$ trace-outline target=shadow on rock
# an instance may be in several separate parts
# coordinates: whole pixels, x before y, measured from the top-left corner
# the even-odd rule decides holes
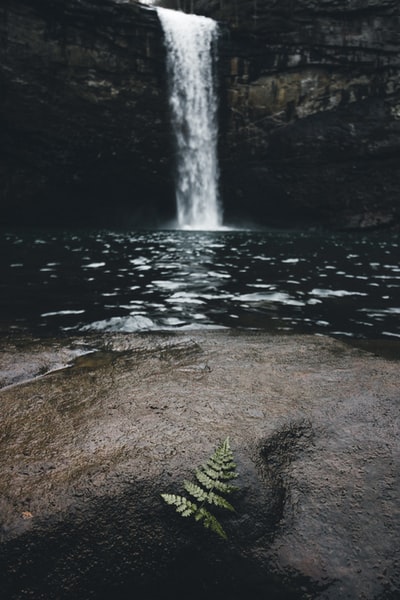
[[[38,600],[61,599],[106,599],[124,600],[132,597],[149,600],[167,597],[200,599],[206,597],[210,599],[225,597],[281,600],[302,600],[314,597],[315,585],[303,576],[274,574],[266,550],[279,523],[285,499],[285,491],[279,476],[269,478],[270,485],[260,481],[260,472],[248,455],[239,452],[240,472],[240,490],[234,494],[235,515],[220,518],[228,534],[228,541],[222,540],[193,521],[183,519],[159,500],[160,481],[144,480],[132,482],[126,492],[118,496],[92,500],[83,496],[67,514],[38,519],[33,528],[1,545],[0,551],[1,589],[8,600],[23,598]]]

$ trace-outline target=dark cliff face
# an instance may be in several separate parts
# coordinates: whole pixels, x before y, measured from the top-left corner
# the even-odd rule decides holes
[[[313,224],[353,228],[393,225],[399,222],[400,78],[399,71],[400,21],[398,0],[179,0],[180,7],[221,20],[220,91],[221,133],[220,137],[221,185],[226,220],[280,225]],[[155,11],[134,1],[102,0],[3,0],[0,10],[0,197],[3,223],[96,223],[130,225],[163,223],[174,215],[173,154],[169,129],[162,33]],[[165,0],[170,6],[178,0]]]
[[[124,3],[113,0],[34,0],[3,0],[0,10],[0,123],[2,134],[0,161],[0,194],[3,223],[39,224],[43,223],[126,224],[166,218],[174,213],[172,184],[170,180],[171,160],[164,75],[164,54],[161,29],[155,12],[135,3]]]
[[[230,31],[222,41],[222,68],[225,85],[224,137],[221,150],[224,196],[229,199],[228,213],[241,214],[243,205],[264,221],[312,221],[340,227],[371,227],[398,222],[400,214],[399,190],[400,114],[400,21],[398,0],[240,0],[234,1],[196,0],[196,10],[226,23]]]

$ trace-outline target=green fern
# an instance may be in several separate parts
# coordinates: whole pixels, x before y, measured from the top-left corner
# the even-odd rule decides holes
[[[202,522],[204,527],[214,532],[222,538],[227,539],[226,533],[218,520],[208,507],[214,507],[234,511],[234,507],[226,500],[222,494],[229,494],[238,488],[227,482],[237,477],[236,468],[229,442],[229,436],[218,447],[213,454],[195,473],[196,483],[185,480],[183,486],[185,490],[195,501],[190,500],[184,496],[173,494],[160,494],[164,501],[168,504],[175,507],[176,511],[183,517],[193,517],[195,521]]]
[[[182,517],[186,517],[191,515],[195,513],[197,509],[197,505],[188,500],[187,498],[173,494],[162,494],[163,499],[169,504],[175,506],[176,510]]]

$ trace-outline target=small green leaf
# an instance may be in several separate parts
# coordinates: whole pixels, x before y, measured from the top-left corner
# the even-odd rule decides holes
[[[222,526],[215,516],[203,507],[196,513],[195,518],[197,521],[202,520],[204,527],[211,530],[224,539],[227,539],[227,536]]]
[[[185,497],[173,494],[161,494],[161,496],[167,504],[175,506],[176,511],[183,517],[189,516],[195,513],[198,509],[197,505],[192,502]]]
[[[224,508],[233,512],[235,511],[234,507],[224,498],[221,496],[213,492],[209,492],[207,495],[207,501],[209,504],[213,504],[221,508]]]
[[[200,502],[202,502],[206,501],[207,497],[207,492],[201,487],[191,482],[185,480],[184,485],[184,489],[192,496],[197,500]]]
[[[227,494],[237,490],[236,487],[226,483],[223,481],[213,479],[207,475],[204,471],[198,469],[195,473],[195,475],[200,484],[204,487],[209,490],[216,489],[222,493]]]

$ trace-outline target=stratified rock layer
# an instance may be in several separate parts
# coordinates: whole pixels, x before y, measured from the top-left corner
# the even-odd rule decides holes
[[[394,600],[400,592],[400,566],[397,553],[400,530],[400,485],[398,474],[400,455],[398,364],[358,350],[326,337],[277,336],[223,332],[206,333],[92,337],[52,342],[28,339],[24,364],[53,366],[61,359],[98,348],[96,352],[79,357],[70,367],[0,391],[0,591],[7,600],[125,599],[202,598],[321,600]],[[162,492],[181,493],[183,479],[191,479],[194,471],[228,435],[238,467],[237,492],[230,497],[237,513],[219,516],[230,538],[227,543],[195,523],[181,519],[159,498]],[[9,357],[24,354],[24,339],[0,346],[8,381],[13,381]],[[25,377],[32,377],[32,369],[25,368]]]
[[[265,219],[291,222],[313,220],[341,227],[370,227],[398,222],[399,217],[400,89],[399,65],[400,21],[398,0],[324,0],[268,0],[227,2],[196,0],[195,9],[228,23],[231,37],[225,42],[225,71],[230,73],[226,79],[225,141],[222,145],[222,168],[225,197],[229,199],[228,211],[243,213],[241,206]]]
[[[399,225],[400,84],[400,21],[398,0],[179,0],[166,3],[211,16],[221,21],[220,51],[221,185],[226,222],[271,225],[324,225],[356,229]],[[0,9],[0,126],[3,134],[0,161],[0,195],[3,223],[65,222],[131,226],[164,224],[175,214],[173,182],[174,151],[171,140],[166,93],[165,60],[161,28],[155,10],[133,1],[63,0],[4,0]]]
[[[22,1],[4,0],[0,8],[0,126],[2,133],[0,164],[0,197],[3,222],[44,224],[48,222],[84,224],[96,223],[129,225],[149,220],[153,223],[174,215],[170,160],[171,154],[165,88],[164,51],[160,24],[154,11],[135,3],[118,2],[114,0],[58,0]]]

